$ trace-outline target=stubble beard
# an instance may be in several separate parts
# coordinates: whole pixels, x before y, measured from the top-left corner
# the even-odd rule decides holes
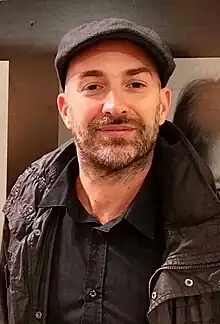
[[[154,123],[145,126],[140,120],[132,120],[125,117],[104,117],[101,121],[94,120],[90,122],[86,131],[82,132],[77,125],[73,125],[72,130],[73,138],[77,149],[77,153],[82,165],[87,172],[98,174],[102,177],[111,177],[117,179],[118,176],[124,174],[129,177],[140,171],[145,169],[151,162],[159,130],[159,109],[158,107],[155,117]],[[97,136],[97,127],[103,125],[112,125],[115,124],[128,124],[136,127],[136,136],[131,140],[123,138],[101,138]]]

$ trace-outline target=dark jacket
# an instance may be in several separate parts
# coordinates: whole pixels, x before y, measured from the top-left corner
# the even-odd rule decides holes
[[[152,277],[149,286],[149,292],[151,299],[148,317],[150,324],[183,324],[200,323],[207,324],[220,323],[220,203],[216,192],[212,174],[193,148],[178,129],[167,121],[160,129],[160,135],[156,147],[153,161],[155,168],[162,201],[162,216],[166,241],[166,246],[164,254],[164,262]],[[0,272],[0,324],[11,324],[46,323],[47,307],[51,263],[55,238],[65,206],[56,207],[47,204],[47,195],[53,195],[53,187],[59,175],[65,166],[72,160],[75,153],[74,145],[70,142],[35,162],[19,177],[8,198],[4,208],[5,219],[4,236]]]

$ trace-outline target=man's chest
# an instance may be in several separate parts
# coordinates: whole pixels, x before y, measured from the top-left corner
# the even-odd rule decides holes
[[[60,318],[60,323],[87,323],[87,320],[92,318],[94,323],[145,323],[145,319],[149,304],[148,293],[148,284],[151,277],[161,261],[161,251],[157,248],[157,244],[139,232],[131,224],[122,222],[113,227],[107,232],[104,228],[88,222],[78,223],[72,221],[71,218],[64,217],[60,232],[57,237],[54,254],[53,262],[51,271],[50,308],[55,310],[56,318]],[[49,317],[51,312],[49,309]]]

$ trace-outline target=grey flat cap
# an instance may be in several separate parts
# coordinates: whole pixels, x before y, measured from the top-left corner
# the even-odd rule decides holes
[[[96,21],[82,25],[68,32],[62,39],[59,45],[55,61],[55,65],[60,83],[63,90],[64,90],[67,70],[70,62],[75,56],[85,49],[103,40],[114,39],[128,40],[142,47],[154,62],[157,67],[163,88],[167,83],[175,68],[175,63],[171,52],[167,45],[163,42],[157,33],[151,29],[141,26],[139,26],[134,23],[124,19],[109,18],[100,21]]]

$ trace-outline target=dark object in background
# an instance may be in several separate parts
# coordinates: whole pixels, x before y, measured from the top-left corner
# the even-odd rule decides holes
[[[199,79],[191,82],[185,87],[179,97],[177,104],[173,122],[181,129],[187,138],[193,145],[197,152],[203,157],[210,168],[214,176],[216,187],[216,189],[220,190],[220,79]]]

